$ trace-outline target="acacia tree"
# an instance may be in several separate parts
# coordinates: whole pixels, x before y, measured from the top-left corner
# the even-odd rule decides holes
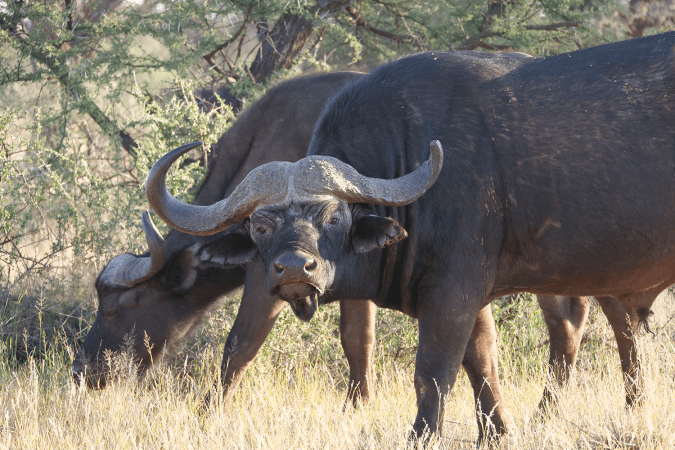
[[[108,135],[117,137],[122,147],[133,156],[135,145],[133,134],[115,107],[143,73],[152,76],[160,71],[174,76],[201,79],[204,83],[238,85],[234,90],[242,96],[252,84],[264,84],[275,74],[307,61],[325,68],[347,66],[363,57],[369,67],[401,54],[428,49],[437,50],[461,49],[516,50],[541,55],[567,51],[621,37],[614,33],[602,37],[596,25],[603,16],[623,21],[627,36],[640,36],[647,30],[673,24],[673,5],[665,0],[632,0],[622,11],[618,2],[595,0],[308,0],[302,2],[286,2],[278,0],[189,0],[167,3],[150,0],[132,8],[122,0],[82,2],[48,0],[27,3],[22,0],[11,0],[0,11],[0,41],[4,55],[0,71],[0,86],[18,83],[37,83],[63,91],[61,115],[74,112],[87,115]],[[161,51],[145,51],[149,42]]]

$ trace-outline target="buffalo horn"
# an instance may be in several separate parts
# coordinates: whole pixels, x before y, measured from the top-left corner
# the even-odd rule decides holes
[[[167,254],[164,244],[164,240],[152,221],[147,211],[142,212],[142,223],[149,249],[150,256],[137,256],[129,254],[120,255],[113,259],[106,267],[101,275],[101,279],[105,284],[132,287],[150,278],[159,272],[165,266],[167,259]]]
[[[273,202],[284,198],[278,196],[286,190],[285,185],[288,178],[288,169],[293,164],[285,162],[270,162],[251,171],[228,198],[209,206],[189,205],[174,198],[167,190],[165,180],[167,171],[173,162],[185,153],[202,144],[199,142],[193,142],[177,148],[167,153],[154,164],[147,177],[145,189],[150,206],[168,225],[179,231],[194,235],[212,235],[249,216],[259,204]]]
[[[351,166],[337,159],[327,157],[303,164],[309,168],[301,174],[296,175],[297,183],[303,185],[308,192],[315,194],[332,194],[348,203],[366,203],[375,205],[395,207],[404,206],[411,203],[420,197],[433,185],[440,173],[443,162],[443,155],[442,144],[437,140],[430,142],[430,156],[424,163],[413,172],[395,179],[385,179],[371,178],[360,174]]]
[[[258,206],[280,204],[290,199],[310,201],[322,195],[333,195],[349,203],[367,203],[385,206],[401,206],[410,204],[426,192],[437,179],[443,165],[443,151],[439,141],[432,141],[430,145],[430,158],[414,171],[395,180],[371,178],[359,174],[352,166],[332,157],[317,155],[308,156],[295,163],[281,162],[270,162],[251,171],[237,187],[229,197],[210,206],[189,205],[174,198],[166,188],[165,180],[167,170],[180,156],[201,143],[197,142],[184,145],[171,151],[158,160],[152,168],[146,181],[146,195],[151,206],[166,223],[177,230],[194,235],[211,235],[223,230],[252,214]]]

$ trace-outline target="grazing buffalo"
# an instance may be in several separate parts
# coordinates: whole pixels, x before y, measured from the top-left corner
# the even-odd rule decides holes
[[[148,176],[146,190],[151,207],[173,228],[196,235],[212,235],[244,221],[200,257],[232,264],[254,259],[262,263],[269,293],[288,302],[299,317],[309,319],[319,302],[370,299],[378,306],[399,310],[419,320],[419,338],[415,376],[418,412],[413,427],[415,436],[437,431],[443,422],[443,405],[463,363],[475,385],[473,369],[490,376],[490,361],[496,361],[490,302],[499,296],[521,291],[572,296],[612,296],[635,310],[639,320],[646,320],[655,297],[675,280],[675,33],[667,33],[530,61],[501,76],[491,76],[493,61],[479,53],[427,52],[393,61],[348,84],[330,102],[317,123],[306,157],[295,163],[273,162],[254,169],[227,198],[211,206],[186,205],[168,193],[163,179],[172,162],[194,145],[182,146],[159,159]],[[490,382],[497,404],[481,403],[484,411],[492,411],[493,433],[504,433],[507,423],[497,385]]]

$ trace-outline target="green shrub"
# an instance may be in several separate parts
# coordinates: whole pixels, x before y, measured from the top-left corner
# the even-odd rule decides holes
[[[57,282],[69,268],[63,265],[68,257],[90,267],[101,267],[112,256],[124,251],[141,252],[146,250],[139,219],[141,211],[148,208],[143,186],[144,179],[153,163],[167,151],[184,143],[199,140],[205,144],[198,152],[203,153],[226,131],[233,117],[231,110],[227,107],[207,112],[200,110],[195,101],[192,84],[178,82],[180,96],[172,95],[140,103],[140,116],[133,125],[143,129],[135,161],[118,152],[107,152],[99,147],[96,154],[87,151],[86,137],[77,133],[84,126],[70,125],[68,151],[55,151],[48,145],[39,120],[32,120],[27,129],[20,129],[28,116],[20,107],[0,111],[0,137],[3,149],[0,159],[0,244],[0,282],[19,281],[32,274],[44,277],[43,281]],[[207,169],[197,164],[185,164],[171,171],[167,185],[186,201],[191,201],[190,189],[199,184]]]

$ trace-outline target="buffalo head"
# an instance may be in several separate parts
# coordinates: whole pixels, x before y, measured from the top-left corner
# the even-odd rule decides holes
[[[239,269],[239,273],[228,273],[229,277],[216,276],[210,277],[209,268],[222,266],[200,257],[200,251],[209,249],[209,244],[195,244],[170,255],[162,238],[145,211],[142,220],[150,255],[120,255],[109,262],[96,281],[96,286],[99,302],[97,317],[78,353],[72,367],[72,372],[76,381],[85,381],[90,388],[103,388],[107,384],[109,372],[108,354],[127,349],[133,356],[141,374],[165,354],[181,343],[191,330],[199,324],[230,284],[235,286],[243,282],[243,270]],[[238,239],[234,234],[229,241]]]
[[[153,166],[146,182],[146,191],[150,204],[160,217],[175,229],[189,234],[210,235],[221,231],[242,220],[243,224],[236,232],[249,238],[247,246],[238,241],[237,248],[221,245],[216,253],[204,251],[201,258],[217,259],[226,264],[240,264],[260,255],[264,262],[268,287],[271,294],[288,301],[297,317],[307,321],[311,319],[320,301],[346,270],[358,270],[359,261],[357,255],[390,245],[406,237],[406,231],[393,219],[372,214],[369,205],[398,207],[412,203],[431,187],[440,173],[443,157],[440,142],[432,141],[430,158],[413,172],[396,179],[378,179],[365,177],[343,161],[327,156],[308,156],[295,163],[274,162],[258,167],[247,176],[229,197],[211,206],[198,206],[182,203],[168,192],[165,185],[166,172],[174,161],[199,143],[187,144],[168,153]]]

